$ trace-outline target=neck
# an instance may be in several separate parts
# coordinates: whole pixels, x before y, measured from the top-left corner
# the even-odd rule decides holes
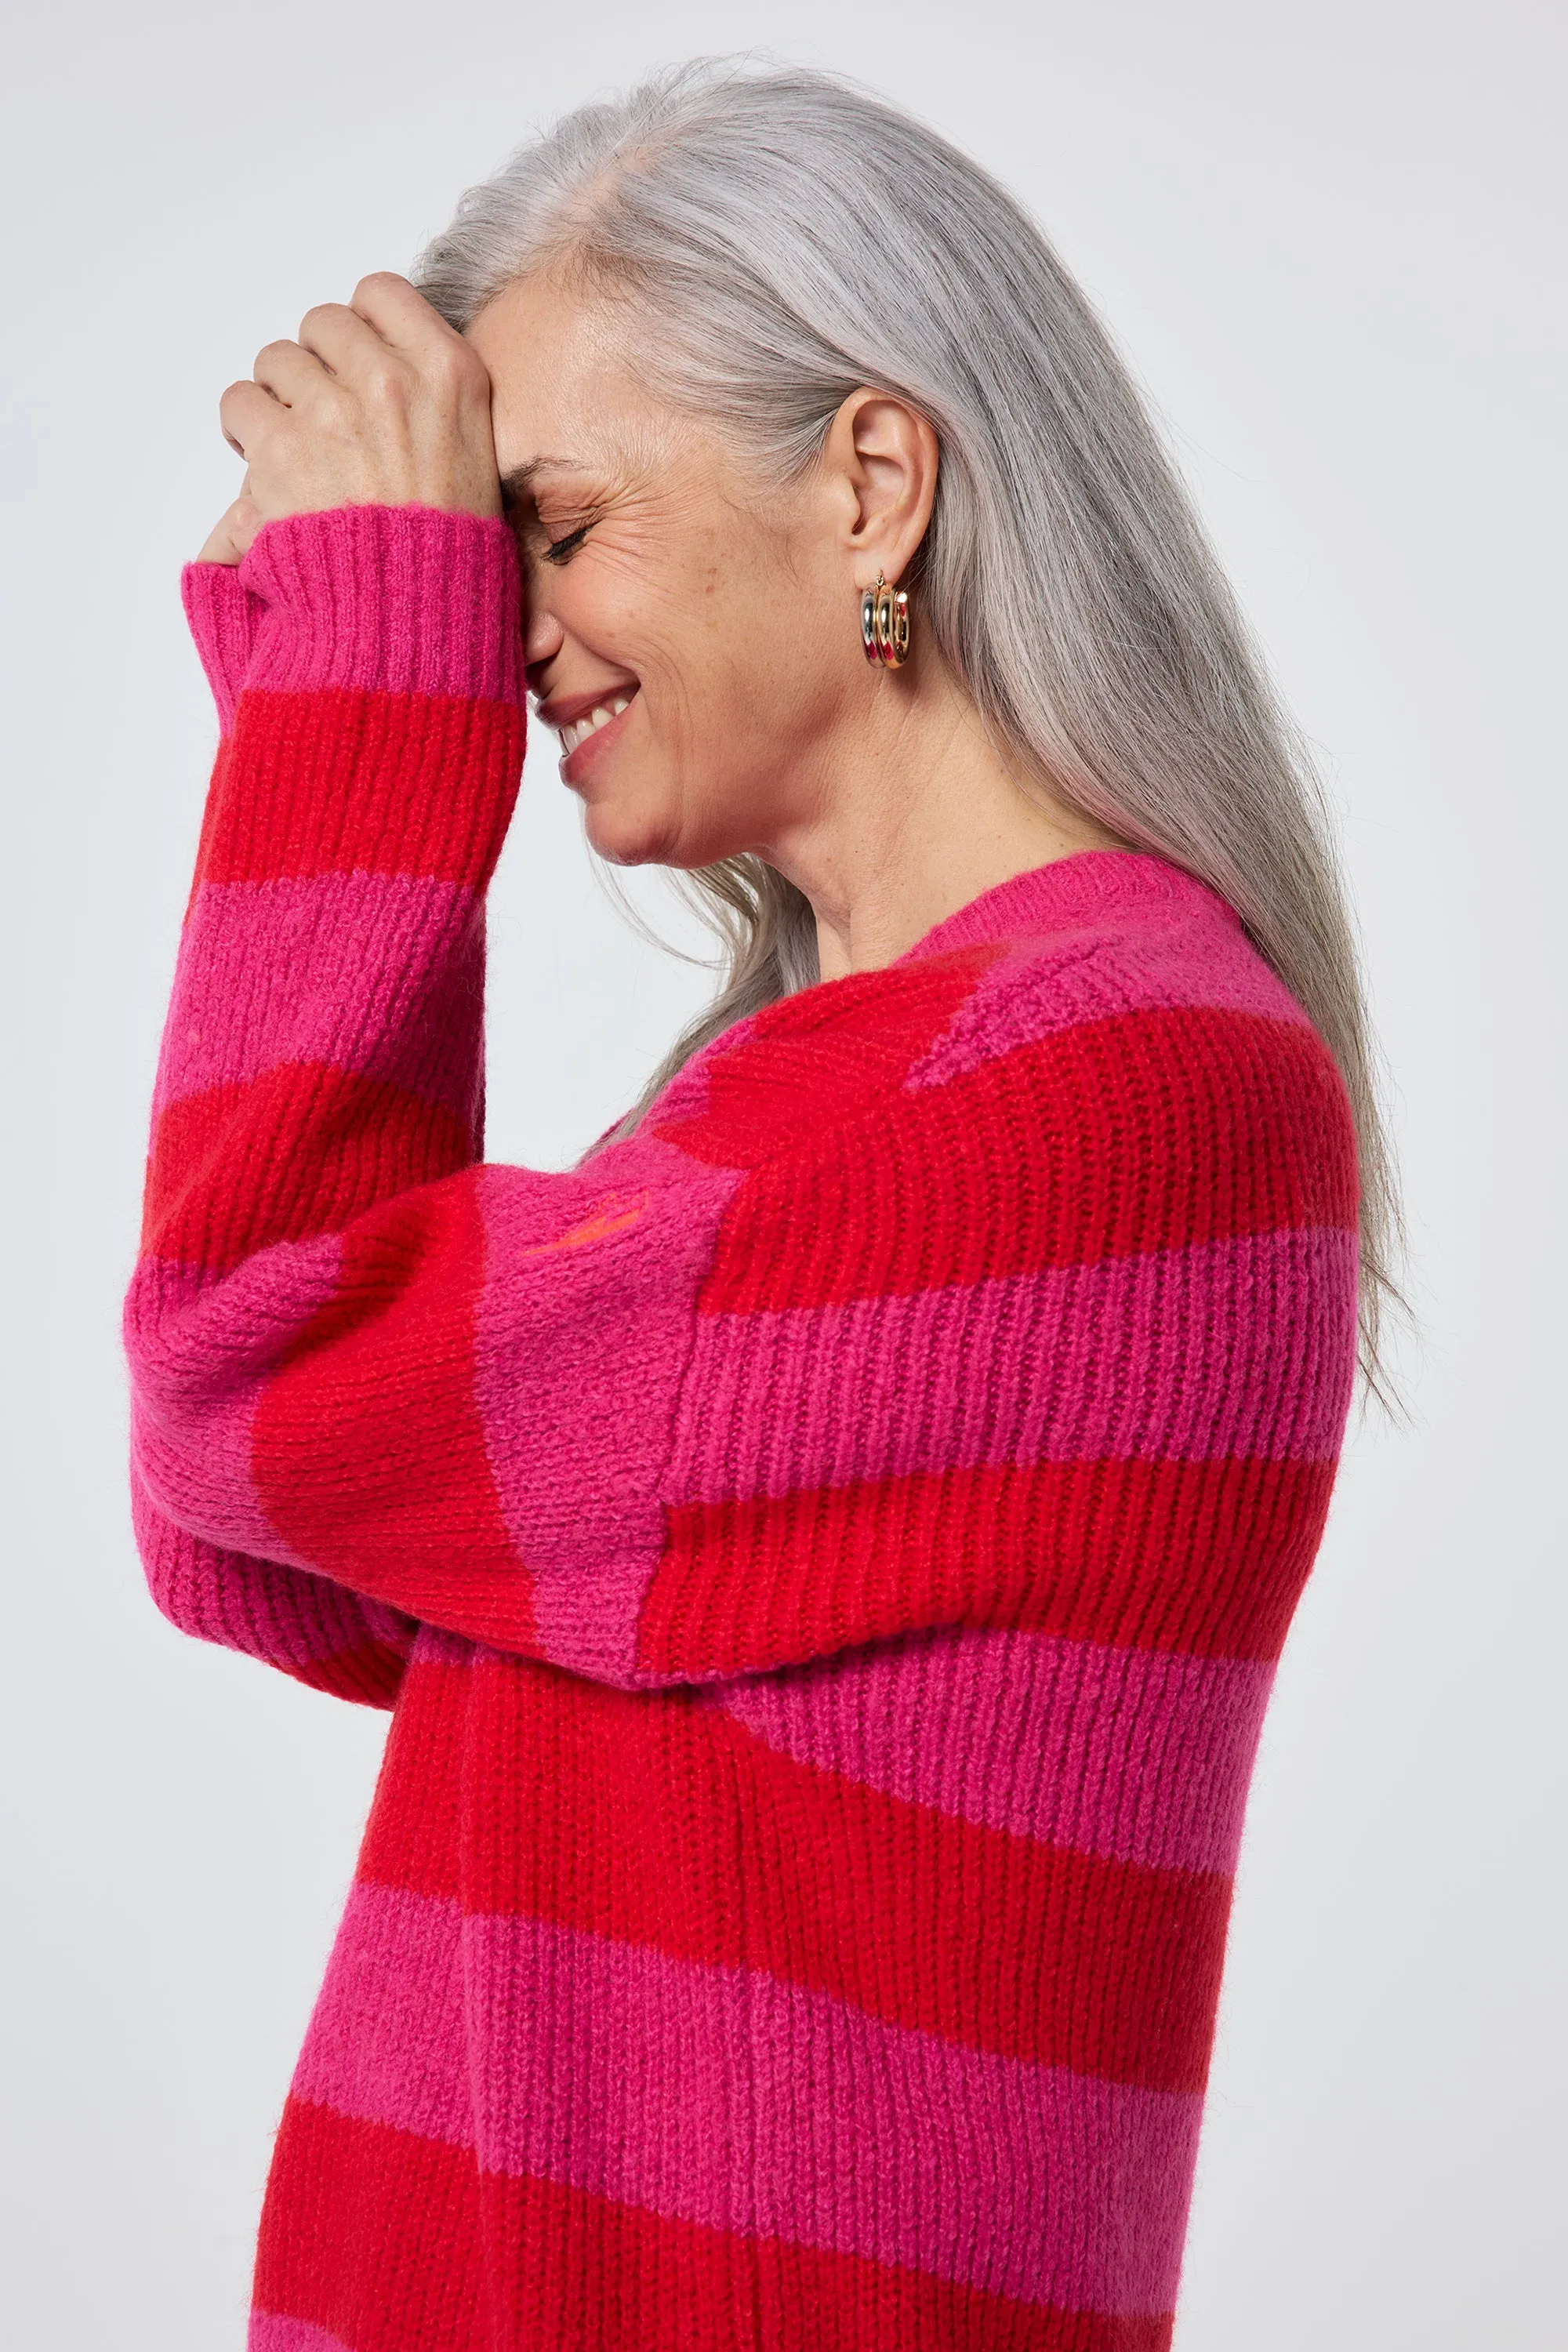
[[[987,889],[1024,871],[1086,849],[1126,845],[1033,779],[1026,786],[1000,756],[973,708],[943,667],[928,656],[921,676],[904,671],[872,680],[850,740],[836,746],[818,773],[810,811],[767,855],[807,897],[815,914],[823,980],[889,963],[942,920]]]

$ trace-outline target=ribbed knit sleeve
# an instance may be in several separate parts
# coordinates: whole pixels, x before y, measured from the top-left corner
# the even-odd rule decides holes
[[[181,1355],[209,1292],[235,1301],[234,1272],[259,1251],[273,1280],[290,1261],[268,1244],[329,1233],[371,1200],[473,1162],[481,1145],[482,898],[515,793],[523,739],[516,557],[503,526],[419,510],[361,509],[297,519],[265,529],[242,566],[188,565],[182,583],[186,615],[217,705],[221,731],[156,1082],[142,1260],[127,1303],[126,1335],[133,1372],[132,1504],[153,1597],[183,1629],[256,1654],[319,1686],[375,1704],[391,1702],[415,1625],[412,1618],[299,1566],[256,1508],[220,1522],[202,1493],[209,1473],[247,1481],[248,1399],[244,1384],[223,1398],[220,1360]]]

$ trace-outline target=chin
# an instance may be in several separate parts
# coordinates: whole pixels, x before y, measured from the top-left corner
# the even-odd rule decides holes
[[[594,852],[608,864],[629,867],[653,863],[678,864],[673,827],[609,802],[587,804],[584,815],[585,835]]]
[[[666,776],[649,775],[638,783],[625,775],[615,777],[593,778],[583,795],[584,830],[591,848],[608,864],[627,867],[654,865],[686,870],[714,864],[744,849],[757,837],[740,807],[697,793]]]

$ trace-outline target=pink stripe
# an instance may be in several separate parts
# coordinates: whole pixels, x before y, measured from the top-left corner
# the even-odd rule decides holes
[[[353,1887],[291,2084],[295,2097],[330,2105],[343,2115],[462,2147],[475,2145],[474,2087],[469,2080],[465,2034],[464,1966],[460,1913],[456,1903],[360,1883]],[[504,2057],[513,2037],[490,2031],[476,2049],[480,2055],[498,2043]]]
[[[789,1310],[700,1317],[667,1489],[671,1502],[711,1502],[959,1467],[1076,1460],[1322,1459],[1335,1454],[1353,1370],[1343,1344],[1355,1284],[1354,1236],[1334,1229],[1268,1234],[915,1294]]]
[[[153,1257],[141,1260],[127,1294],[123,1336],[133,1375],[132,1459],[154,1509],[220,1549],[307,1568],[274,1528],[260,1504],[251,1471],[253,1422],[261,1387],[287,1341],[335,1296],[342,1253],[341,1237],[326,1234],[307,1242],[276,1244],[243,1262],[220,1280]]]
[[[478,1114],[484,961],[483,909],[468,887],[436,880],[355,874],[202,886],[186,919],[154,1097],[154,1117],[174,1101],[219,1085],[242,1083],[281,1063],[319,1063],[401,1086],[474,1123]]]
[[[951,1024],[905,1078],[910,1089],[942,1084],[991,1059],[1076,1025],[1140,1011],[1202,1007],[1303,1025],[1307,1016],[1248,940],[1232,910],[1205,887],[1160,861],[1114,853],[1089,853],[1015,878],[1018,902],[1007,909],[1017,944],[985,971]],[[943,946],[962,946],[968,937],[962,914],[939,932]]]
[[[504,521],[416,507],[353,506],[284,518],[263,527],[239,568],[239,580],[267,607],[246,674],[247,688],[300,692],[332,688],[521,703],[522,696],[521,593],[515,545]]]
[[[1240,931],[1240,919],[1226,900],[1208,886],[1160,855],[1144,851],[1093,850],[1074,853],[1021,871],[984,891],[925,933],[896,961],[902,962],[1002,937],[1065,941],[1078,935],[1122,933],[1129,926],[1154,929],[1194,920]]]
[[[408,1621],[381,1604],[366,1601],[327,1579],[265,1559],[216,1547],[169,1521],[156,1508],[134,1462],[132,1473],[132,1525],[150,1590],[161,1612],[184,1632],[283,1666],[304,1666],[358,1649],[374,1638],[402,1651],[408,1643]]]
[[[182,574],[182,596],[189,627],[217,708],[221,734],[232,733],[235,709],[264,610],[261,600],[241,584],[236,567],[210,562],[187,563]]]
[[[845,1654],[804,1667],[725,1683],[702,1696],[772,1747],[801,1761],[977,1823],[1082,1852],[1160,1867],[1233,1874],[1240,1843],[1247,1789],[1274,1670],[1272,1664],[1113,1648],[1027,1633],[939,1633]]]
[[[352,2352],[352,2348],[337,2336],[311,2324],[253,2309],[250,2315],[247,2337],[247,2352]]]
[[[363,1884],[355,1886],[294,2084],[295,2095],[362,2118],[468,2146],[477,2139],[488,2169],[545,2179],[727,2231],[766,2235],[921,2270],[1017,2297],[1111,2314],[1162,2314],[1173,2304],[1202,2105],[1198,2098],[1135,2090],[971,2050],[876,2020],[828,1996],[752,1971],[700,1965],[529,1917],[459,1918],[457,1906]],[[464,2020],[485,2021],[470,2040]]]
[[[476,1395],[508,1530],[531,1574],[534,1620],[543,1655],[599,1679],[634,1681],[637,1616],[663,1549],[666,1529],[659,1487],[684,1364],[692,1346],[696,1299],[724,1202],[741,1180],[739,1171],[700,1168],[658,1139],[637,1137],[563,1175],[494,1167],[480,1171],[488,1267],[476,1349]]]

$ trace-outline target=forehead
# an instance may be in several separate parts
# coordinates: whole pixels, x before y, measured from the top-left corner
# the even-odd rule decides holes
[[[627,319],[618,307],[546,275],[516,281],[493,299],[470,324],[466,335],[487,366],[492,384],[492,415],[499,467],[503,476],[546,458],[589,469],[620,460],[673,423],[668,414],[638,382],[628,351]]]

